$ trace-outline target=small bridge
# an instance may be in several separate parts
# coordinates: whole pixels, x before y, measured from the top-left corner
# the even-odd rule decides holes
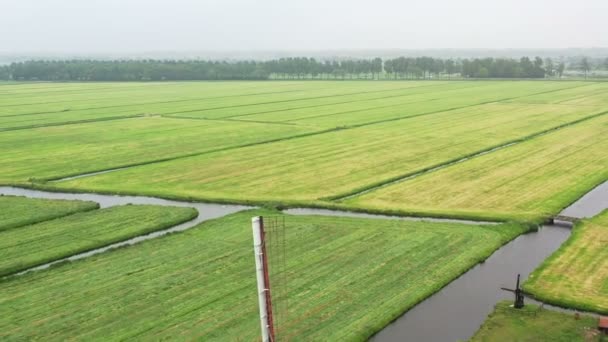
[[[562,215],[558,215],[553,218],[553,221],[566,222],[573,224],[579,220],[579,218],[568,216]]]

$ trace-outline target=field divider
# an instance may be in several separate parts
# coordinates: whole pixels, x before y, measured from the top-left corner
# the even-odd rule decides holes
[[[440,163],[390,178],[363,186],[347,192],[318,199],[324,201],[342,201],[368,193],[388,186],[408,180],[464,162],[474,158],[478,157],[519,144],[564,128],[599,117],[608,114],[608,111],[603,111],[589,116],[555,126],[523,137],[514,139],[498,145],[496,145],[480,150]]]
[[[42,112],[35,112],[19,114],[0,115],[0,117],[12,117],[32,115],[47,114],[58,113],[72,111],[79,111],[101,109],[119,108],[155,104],[182,103],[183,102],[196,101],[214,99],[247,96],[252,96],[274,94],[293,92],[302,91],[299,89],[297,90],[293,90],[276,92],[258,93],[242,94],[238,95],[220,96],[197,98],[182,99],[178,100],[160,101],[147,102],[128,104],[93,107],[81,108],[66,110],[62,110]],[[33,105],[57,103],[62,103],[66,101],[54,101],[56,102],[30,103],[26,105]],[[16,104],[14,105],[10,105],[0,106],[0,107],[17,106],[22,106],[25,104]]]
[[[230,95],[215,96],[205,97],[199,97],[176,100],[162,101],[157,101],[137,103],[118,105],[96,107],[86,108],[81,108],[77,110],[98,109],[113,108],[129,106],[142,105],[149,104],[168,103],[185,102],[192,101],[209,100],[227,98],[234,97],[249,96],[264,95],[275,94],[290,93],[295,92],[302,91],[302,89],[297,89],[295,90],[287,90],[275,91],[256,93],[250,93]],[[1,107],[14,107],[26,105],[37,105],[42,104],[61,103],[66,101],[52,101],[48,102],[41,102],[25,103],[5,105],[0,106]],[[88,101],[88,99],[77,100],[80,101]],[[17,98],[28,98],[27,96]],[[76,95],[80,95],[78,92]]]
[[[0,128],[0,133],[5,132],[30,129],[48,127],[59,126],[72,125],[76,124],[97,122],[119,120],[135,118],[140,118],[148,115],[142,114],[135,114],[133,115],[118,116],[99,118],[70,121],[65,122],[51,123],[35,125],[21,126],[4,128]]]
[[[168,119],[196,120],[209,121],[232,122],[250,123],[269,124],[277,125],[298,126],[304,126],[294,123],[278,121],[272,121],[250,120],[242,120],[230,118],[210,118],[196,117],[192,117],[173,115],[160,115],[160,117]]]
[[[283,100],[263,102],[247,104],[243,104],[227,106],[205,108],[192,110],[171,112],[162,114],[175,114],[195,112],[222,109],[237,108],[250,106],[257,105],[262,105],[279,103],[283,103],[307,100],[313,100],[325,98],[339,97],[346,96],[366,94],[378,93],[394,91],[403,90],[413,89],[421,87],[431,87],[427,85],[425,86],[409,87],[368,91],[348,93],[328,95],[308,97],[302,98]],[[237,116],[242,116],[240,115],[234,115]],[[437,86],[436,84],[432,86]]]
[[[443,110],[423,113],[411,116],[398,117],[375,121],[344,127],[340,127],[341,129],[350,128],[354,128],[381,123],[406,119],[427,115],[462,109],[475,106],[498,102],[511,100],[524,97],[548,93],[580,87],[589,86],[588,83],[583,85],[561,89],[556,89],[538,93],[529,94],[521,96],[492,100],[474,104],[450,108]],[[419,86],[377,91],[363,92],[334,95],[287,100],[263,103],[247,104],[232,106],[192,110],[164,113],[162,115],[178,114],[219,109],[224,109],[238,107],[243,107],[262,104],[278,103],[312,99],[344,96],[371,93],[384,92],[396,90],[418,88],[431,86]],[[7,131],[21,130],[34,128],[66,125],[118,119],[142,116],[147,114],[135,114],[132,115],[121,116],[84,120],[61,122],[57,123],[34,125],[22,126],[7,128],[0,128],[0,133]],[[62,109],[62,111],[44,113],[44,112],[39,113],[21,114],[14,116],[47,114],[52,113],[69,112]],[[253,113],[250,115],[269,113],[274,111],[267,111],[269,112]],[[239,115],[224,117],[227,118],[248,115],[250,114]],[[124,107],[133,105],[121,105],[115,107]],[[336,113],[326,115],[337,115],[342,113]],[[169,103],[173,101],[167,101],[159,103]],[[103,109],[103,107],[89,109]],[[175,100],[178,101],[191,101],[189,100]],[[76,109],[79,110],[88,110],[86,109]],[[435,83],[433,86],[437,86]]]
[[[248,147],[267,144],[300,138],[318,135],[342,130],[347,128],[339,127],[289,136],[239,145],[234,146],[230,146],[204,151],[190,153],[182,155],[164,158],[160,158],[136,163],[127,164],[105,169],[94,170],[89,172],[64,175],[55,177],[34,179],[35,181],[48,182],[58,182],[71,179],[82,178],[98,174],[111,172],[144,165],[159,163],[192,157],[219,152]]]
[[[344,130],[358,128],[388,122],[404,120],[426,115],[430,115],[492,103],[518,98],[518,96],[504,99],[494,100],[432,112],[424,113],[412,116],[399,117],[364,123],[354,125],[340,126],[302,134],[250,143],[241,145],[225,147],[206,151],[190,153],[171,157],[154,159],[142,162],[120,165],[111,168],[94,170],[84,173],[77,173],[48,178],[36,179],[37,181],[48,182],[60,182],[60,181],[91,176],[102,173],[106,173],[120,170],[128,168],[164,162],[224,151],[266,144],[307,137]],[[350,191],[344,194],[332,196],[320,199],[334,201],[349,197],[372,188],[376,188],[388,182],[394,182],[410,176],[414,173],[421,173],[445,164],[444,163],[396,177],[359,188],[355,191]],[[529,95],[536,95],[558,91],[564,89],[552,90]],[[116,118],[121,119],[146,116],[141,115]],[[487,150],[494,149],[503,145],[503,144],[486,149]],[[63,124],[50,124],[49,126],[58,126]],[[582,119],[567,124],[572,124],[585,119]],[[484,150],[472,154],[478,154],[484,152]],[[457,160],[463,158],[458,158],[451,161],[452,163]],[[168,118],[164,113],[161,117]],[[596,115],[606,114],[605,112]],[[515,142],[519,141],[518,138]]]
[[[444,109],[436,111],[427,112],[409,116],[404,116],[391,118],[375,121],[354,125],[348,126],[348,128],[354,128],[378,124],[395,121],[405,120],[422,116],[442,113],[457,110],[489,104],[502,102],[530,96],[538,95],[577,88],[580,87],[589,86],[589,84],[586,84],[573,87],[561,89],[554,89],[537,93],[528,94],[524,95],[506,98],[489,100],[477,103]]]
[[[256,93],[198,98],[175,100],[167,101],[147,102],[132,104],[126,104],[106,106],[92,107],[41,112],[34,112],[18,114],[0,115],[0,118],[48,114],[65,113],[63,112],[79,111],[128,107],[155,104],[161,104],[176,103],[214,99],[261,95],[274,94],[302,91],[301,89],[276,92]],[[318,97],[302,98],[279,101],[277,102],[285,102],[305,100],[309,100],[319,98],[335,97],[353,95],[401,90],[413,89],[431,86],[425,85],[424,86],[410,87],[373,91],[341,94]],[[233,108],[230,105],[229,107],[207,108],[183,111],[164,113],[161,115],[177,114],[211,110],[218,109]],[[223,118],[229,118],[248,115],[271,113],[276,111],[266,111],[262,112],[229,116]],[[269,102],[267,103],[255,103],[236,106],[238,107],[275,103]],[[319,107],[326,105],[316,105],[296,108],[293,109],[301,109]],[[368,100],[382,99],[386,98],[410,95],[399,95],[369,99]],[[328,105],[351,103],[356,101],[346,101],[342,102],[329,104]],[[437,84],[433,84],[432,86],[438,86]],[[366,100],[357,100],[360,101],[368,101]],[[61,100],[56,103],[61,103]],[[275,110],[278,111],[285,111],[283,110]],[[442,83],[441,85],[446,85]]]
[[[297,107],[285,109],[281,109],[242,114],[231,115],[222,117],[223,119],[263,114],[267,114],[279,112],[283,112],[301,109],[306,109],[315,108],[360,102],[379,100],[402,97],[408,97],[425,94],[426,93],[412,93],[408,94],[401,94],[384,96],[357,100],[336,102],[324,104],[313,105]],[[400,90],[417,89],[421,88],[446,85],[442,83],[438,85],[435,84],[430,86],[429,85],[412,87],[404,88],[399,88],[393,89],[396,90]],[[405,104],[424,102],[427,100],[421,100],[423,101],[409,102]],[[344,111],[346,112],[334,113],[339,114],[349,113],[352,111]],[[387,106],[383,106],[379,107],[374,107],[373,109],[389,107]],[[299,119],[291,119],[289,120],[282,120],[285,121],[295,121]],[[313,117],[300,118],[303,119],[312,118],[317,116],[311,116]],[[466,89],[473,88],[474,87],[460,88],[461,89]],[[392,89],[385,91],[393,91]],[[372,110],[370,109],[362,109],[365,110]],[[449,89],[452,90],[458,90],[456,89]],[[399,106],[397,105],[390,105],[393,106]]]

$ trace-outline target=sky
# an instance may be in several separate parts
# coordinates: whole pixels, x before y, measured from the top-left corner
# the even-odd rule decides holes
[[[391,49],[480,48],[487,49],[534,48],[608,47],[608,0],[369,0],[365,1],[353,0],[0,0],[0,51],[15,53],[24,52],[70,52],[75,53],[170,51],[229,51]]]

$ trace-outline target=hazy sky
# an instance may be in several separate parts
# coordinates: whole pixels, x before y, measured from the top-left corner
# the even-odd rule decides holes
[[[608,47],[608,0],[370,0],[366,1],[352,0],[0,0],[0,52],[129,52],[162,51],[247,50],[385,49],[464,48],[531,48]]]

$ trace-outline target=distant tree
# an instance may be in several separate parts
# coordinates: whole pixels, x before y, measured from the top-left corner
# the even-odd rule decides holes
[[[557,66],[555,71],[559,77],[560,78],[561,78],[565,69],[565,64],[562,60]]]
[[[373,59],[371,63],[371,67],[372,79],[374,78],[374,74],[377,75],[378,75],[382,72],[383,66],[382,59],[378,57],[377,57]]]
[[[539,78],[544,78],[545,76],[545,70],[543,67],[543,61],[540,57],[536,56],[534,62],[534,67],[532,77]]]
[[[580,67],[583,72],[584,72],[585,78],[586,80],[587,78],[587,74],[590,69],[590,65],[589,61],[587,57],[583,57],[580,63]]]
[[[477,73],[476,77],[482,78],[486,78],[490,76],[489,71],[486,67],[480,67]]]
[[[604,60],[603,65],[604,69],[607,70],[608,70],[608,57]]]
[[[547,76],[554,76],[555,72],[555,69],[553,61],[551,58],[546,58],[545,61],[545,69]]]
[[[455,62],[451,59],[449,59],[445,61],[445,68],[447,75],[448,73],[448,78],[451,78],[451,75],[455,73],[456,69]]]
[[[10,70],[8,66],[0,66],[0,80],[9,80],[10,78]]]
[[[393,73],[394,72],[393,65],[393,60],[389,60],[391,59],[384,61],[384,67],[383,65],[384,70],[390,80],[390,77]]]

